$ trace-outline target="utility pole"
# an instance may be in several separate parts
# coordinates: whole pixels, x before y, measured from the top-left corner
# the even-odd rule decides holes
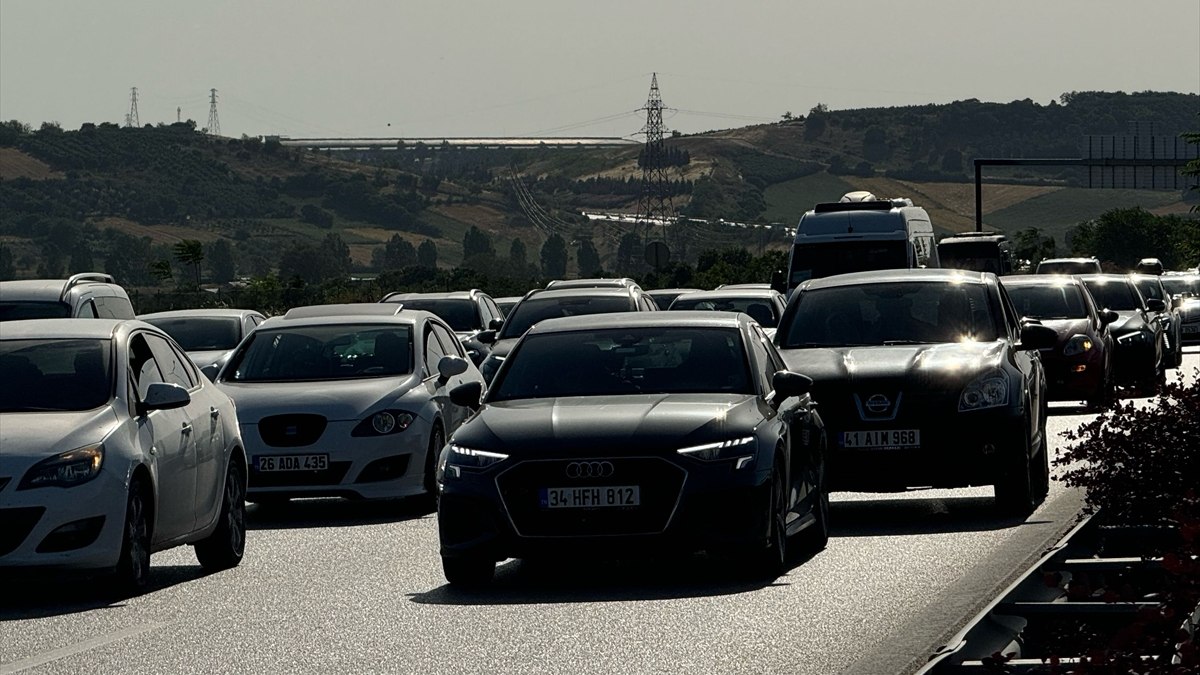
[[[650,239],[650,232],[655,224],[662,224],[662,239],[667,239],[669,227],[675,223],[675,211],[671,196],[670,185],[666,172],[666,158],[664,150],[664,132],[663,113],[664,107],[657,81],[657,76],[654,72],[647,102],[641,110],[646,111],[646,123],[641,133],[645,135],[645,143],[642,153],[642,185],[637,210],[637,222],[643,225],[643,241]]]
[[[177,123],[181,123],[181,107],[177,106]]]
[[[130,110],[126,117],[126,127],[140,127],[140,123],[138,115],[138,109],[137,105],[138,101],[138,92],[137,87],[131,87],[131,95]]]
[[[210,90],[210,106],[207,129],[207,134],[216,136],[220,135],[220,127],[217,109],[217,90],[214,88]]]

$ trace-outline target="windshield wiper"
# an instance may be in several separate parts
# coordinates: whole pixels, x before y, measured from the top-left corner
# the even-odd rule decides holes
[[[917,340],[902,340],[899,339],[895,340],[886,340],[882,341],[882,345],[886,346],[909,345],[929,344],[931,341]]]

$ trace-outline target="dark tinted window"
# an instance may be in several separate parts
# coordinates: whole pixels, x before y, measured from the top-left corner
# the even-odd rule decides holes
[[[71,307],[65,303],[55,302],[0,302],[0,321],[35,319],[52,318],[70,318]]]
[[[185,318],[151,318],[145,320],[169,334],[185,351],[210,351],[227,350],[236,347],[240,337],[240,321],[236,318],[214,317],[189,317]]]
[[[130,370],[134,378],[134,382],[139,399],[144,400],[148,392],[149,386],[154,383],[165,382],[151,349],[143,336],[139,334],[134,336],[130,339],[129,362]]]
[[[324,325],[272,330],[259,329],[251,335],[250,341],[233,358],[234,363],[226,379],[232,381],[284,381],[331,380],[395,376],[412,372],[412,336],[410,326],[348,325]]]
[[[820,278],[852,272],[887,269],[908,268],[908,262],[906,242],[902,240],[887,241],[861,241],[824,244],[796,245],[793,250],[791,265],[790,285],[794,286],[810,278]]]
[[[825,288],[806,291],[800,296],[785,332],[778,337],[781,348],[976,341],[991,341],[997,339],[997,322],[991,311],[985,286],[981,284],[930,282],[899,282]]]
[[[1036,319],[1068,319],[1087,318],[1088,314],[1082,294],[1077,286],[1066,284],[1058,284],[1043,286],[1022,285],[1005,286],[1008,294],[1016,309],[1022,317],[1028,317]]]
[[[740,336],[734,329],[654,328],[635,328],[534,335],[526,339],[512,356],[505,374],[495,383],[491,401],[531,398],[659,393],[728,393],[753,394],[754,390]]]
[[[167,341],[155,335],[145,335],[146,339],[151,348],[163,378],[166,382],[176,384],[186,389],[192,389],[196,383],[186,362],[186,357],[173,349]]]
[[[680,296],[682,292],[652,292],[648,294],[655,302],[660,309],[664,310],[668,309],[674,300]]]
[[[1001,247],[997,242],[976,241],[941,243],[938,248],[941,267],[994,273],[1000,275],[1007,271],[1003,263]]]
[[[747,314],[762,326],[769,328],[777,327],[778,318],[772,298],[751,297],[745,298],[714,297],[710,298],[690,298],[682,297],[675,300],[670,306],[670,310],[674,311],[685,310],[697,310],[738,312]]]
[[[1163,276],[1161,281],[1167,292],[1173,295],[1181,294],[1184,295],[1200,295],[1200,277],[1176,276]]]
[[[500,339],[518,337],[535,324],[546,319],[570,316],[618,312],[627,312],[636,310],[629,297],[617,296],[593,297],[584,296],[556,298],[540,298],[535,296],[524,300],[517,306],[506,320],[501,330]]]
[[[1133,311],[1141,308],[1141,300],[1132,286],[1125,279],[1113,280],[1115,281],[1085,280],[1084,282],[1099,308],[1117,311]]]
[[[1137,287],[1143,298],[1164,300],[1165,299],[1162,287],[1158,281],[1157,277],[1151,278],[1140,278],[1134,279]]]
[[[441,344],[445,354],[455,356],[464,357],[461,341],[454,335],[438,324],[430,323],[431,329],[438,339]],[[434,363],[434,372],[436,372],[436,363]]]
[[[1050,262],[1044,261],[1038,264],[1036,271],[1039,274],[1091,274],[1100,272],[1101,270],[1099,263],[1095,261],[1056,261]]]
[[[24,339],[0,341],[0,394],[0,412],[75,411],[88,410],[101,406],[109,400],[112,390],[111,345],[110,340],[96,339]]]
[[[482,329],[477,305],[474,301],[467,299],[437,299],[419,298],[400,301],[405,309],[422,310],[430,312],[442,319],[456,332],[468,332]]]
[[[128,319],[134,318],[135,314],[129,301],[124,298],[113,296],[106,297],[93,297],[96,309],[96,313],[99,318]]]

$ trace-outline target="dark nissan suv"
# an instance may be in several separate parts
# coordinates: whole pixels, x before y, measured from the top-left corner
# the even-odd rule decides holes
[[[940,269],[916,269],[853,273],[804,282],[795,290],[774,339],[789,369],[810,376],[830,441],[830,485],[833,490],[894,491],[915,487],[960,487],[994,484],[997,506],[1013,515],[1029,514],[1048,492],[1049,471],[1046,434],[1047,382],[1038,350],[1056,345],[1057,333],[1044,325],[1023,324],[994,274]]]

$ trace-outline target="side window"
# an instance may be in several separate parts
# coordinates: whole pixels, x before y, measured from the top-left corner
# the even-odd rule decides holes
[[[79,307],[77,318],[98,318],[98,314],[95,306],[92,300],[88,300]]]
[[[504,315],[503,313],[492,299],[489,297],[483,299],[488,308],[490,314],[493,319],[503,319]],[[486,329],[490,328],[490,324],[483,327]]]
[[[999,294],[1007,332],[1011,340],[1015,341],[1019,340],[1020,334],[1020,326],[1019,315],[1016,311],[1003,287],[998,285],[997,290]]]
[[[151,384],[164,381],[153,353],[142,334],[137,334],[131,338],[129,350],[129,366],[139,400],[144,400]]]
[[[148,334],[144,336],[150,346],[165,382],[176,384],[190,390],[196,386],[196,382],[192,376],[192,371],[186,358],[179,354],[167,341],[156,335]]]
[[[134,319],[136,315],[129,300],[123,297],[115,296],[104,298],[105,303],[112,318],[121,319]]]
[[[445,355],[445,351],[433,331],[432,324],[426,328],[424,335],[425,350],[424,357],[426,368],[426,377],[435,376],[437,373],[437,365],[441,357]]]
[[[769,355],[766,337],[759,326],[755,325],[751,327],[750,350],[753,356],[752,368],[758,373],[761,385],[760,390],[765,395],[773,390],[772,379],[776,369]]]
[[[437,337],[442,347],[445,354],[450,355],[466,358],[460,341],[448,330],[444,327],[438,324],[431,324],[433,332]],[[437,361],[433,365],[435,373],[436,371]]]

